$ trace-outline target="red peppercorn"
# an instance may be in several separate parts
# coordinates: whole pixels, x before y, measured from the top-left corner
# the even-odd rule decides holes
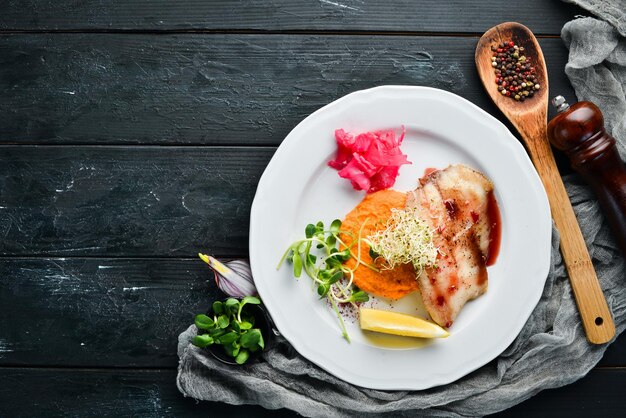
[[[511,95],[511,92],[510,91],[506,91],[506,94],[504,95],[509,96]]]
[[[502,83],[503,88],[504,86],[505,88],[508,84],[508,82],[504,81]]]
[[[511,47],[513,47],[515,45],[513,41],[510,41],[508,45]]]
[[[502,53],[503,51],[503,49],[502,48],[498,48],[497,51],[498,53]]]

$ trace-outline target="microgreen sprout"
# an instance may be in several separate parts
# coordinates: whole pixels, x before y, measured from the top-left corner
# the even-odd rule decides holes
[[[391,209],[392,214],[384,228],[379,230],[362,241],[370,246],[369,254],[375,261],[380,257],[384,262],[380,264],[383,269],[392,269],[398,265],[412,263],[418,278],[425,268],[436,266],[438,250],[433,241],[434,231],[411,210]]]
[[[247,315],[243,307],[247,304],[260,304],[260,300],[252,296],[247,296],[240,301],[231,297],[223,302],[217,301],[212,304],[213,318],[203,314],[196,315],[195,324],[198,329],[198,334],[191,342],[196,346],[202,348],[215,344],[222,346],[227,355],[235,359],[238,364],[243,364],[248,360],[251,353],[264,349],[265,345],[260,329],[253,328],[255,321],[253,315]]]
[[[300,278],[303,270],[312,279],[320,299],[328,299],[338,318],[343,336],[348,342],[351,342],[338,306],[339,304],[348,303],[356,307],[356,303],[360,303],[369,300],[369,296],[364,292],[356,289],[352,286],[355,270],[362,264],[375,271],[379,271],[375,266],[362,262],[360,255],[362,226],[357,237],[350,232],[341,230],[341,221],[337,219],[330,224],[329,229],[324,229],[323,221],[316,224],[308,224],[305,229],[305,239],[296,241],[290,245],[283,255],[277,267],[278,270],[286,259],[292,264],[294,277]],[[357,261],[352,269],[343,264],[351,258]],[[340,238],[340,234],[352,238],[352,242],[346,243]],[[355,244],[357,248],[356,255],[352,250]]]

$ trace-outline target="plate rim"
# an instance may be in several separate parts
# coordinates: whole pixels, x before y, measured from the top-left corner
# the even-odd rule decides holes
[[[344,102],[363,96],[372,95],[371,100],[376,100],[375,95],[398,91],[419,94],[423,92],[442,95],[461,104],[472,111],[478,113],[487,121],[503,133],[521,165],[526,165],[528,173],[534,180],[542,210],[547,221],[544,229],[539,228],[545,234],[546,252],[542,265],[537,269],[537,280],[542,282],[540,287],[537,283],[536,290],[529,295],[530,300],[525,310],[518,315],[517,320],[511,327],[515,331],[506,334],[507,338],[501,338],[500,343],[493,346],[487,355],[475,356],[467,362],[468,365],[455,373],[444,373],[432,374],[428,384],[412,384],[408,383],[390,384],[386,381],[377,380],[375,383],[358,374],[345,374],[346,369],[333,370],[318,359],[319,353],[309,348],[298,339],[294,339],[284,332],[287,326],[283,319],[272,317],[276,327],[283,337],[306,359],[341,380],[360,387],[378,390],[422,390],[451,383],[476,370],[496,358],[516,339],[541,298],[550,268],[551,239],[552,235],[550,210],[547,196],[542,182],[522,144],[508,129],[504,124],[487,112],[465,98],[444,90],[423,86],[383,85],[350,93],[335,100],[318,109],[299,122],[282,141],[264,171],[257,186],[250,213],[249,248],[250,261],[253,277],[255,276],[255,267],[254,256],[258,243],[254,241],[253,231],[256,224],[255,216],[259,193],[269,180],[267,174],[299,133],[295,132],[299,126],[334,107],[339,106]],[[268,305],[268,313],[272,310]]]

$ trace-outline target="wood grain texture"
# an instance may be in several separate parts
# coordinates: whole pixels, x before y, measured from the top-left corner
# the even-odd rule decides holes
[[[48,255],[185,256],[194,257],[200,251],[223,255],[247,255],[250,208],[259,178],[274,152],[274,148],[236,147],[182,147],[0,146],[0,255]]]
[[[0,264],[0,305],[3,311],[3,318],[0,322],[0,364],[27,365],[103,367],[176,367],[178,361],[176,353],[177,335],[193,323],[194,314],[205,312],[213,300],[224,297],[214,283],[209,267],[200,260],[136,259],[62,259],[19,259],[3,260]]]
[[[177,365],[176,347],[178,334],[191,324],[195,314],[205,311],[211,301],[221,297],[208,267],[198,259],[183,259],[59,258],[51,259],[15,258],[0,262],[0,304],[4,313],[0,326],[0,365],[17,365],[67,367],[173,367]],[[626,333],[610,347],[601,363],[606,366],[626,364]]]
[[[84,370],[0,368],[0,416],[20,417],[43,416],[102,417],[192,417],[202,416],[289,417],[299,417],[296,413],[287,410],[269,411],[257,406],[234,406],[209,402],[196,402],[181,395],[175,385],[176,370]],[[623,412],[623,383],[626,378],[626,369],[594,369],[583,379],[569,386],[541,392],[533,398],[495,416],[500,417],[530,417],[563,418],[596,416],[619,417]]]
[[[31,34],[0,36],[0,90],[4,92],[0,105],[0,143],[119,144],[151,144],[278,145],[294,126],[313,111],[352,91],[385,84],[425,85],[457,93],[496,116],[500,114],[480,86],[473,60],[476,39],[459,37],[258,35],[191,35]],[[563,72],[568,53],[559,39],[545,39],[540,42],[547,54],[553,93],[573,98],[574,94]]]
[[[517,19],[526,23],[536,32],[557,35],[565,22],[585,12],[575,6],[552,1],[532,0],[504,4],[495,0],[470,1],[450,0],[443,2],[433,2],[426,0],[401,0],[390,3],[383,0],[372,1],[358,0],[236,0],[187,0],[183,2],[174,2],[166,0],[111,0],[107,1],[91,0],[77,2],[70,0],[8,0],[0,3],[0,30],[94,30],[181,30],[200,29],[217,30],[221,29],[258,30],[339,30],[455,32],[482,32],[492,26],[505,20]]]
[[[140,0],[9,0],[0,2],[0,101],[0,144],[278,145],[293,126],[313,111],[348,92],[381,84],[430,85],[460,94],[507,123],[481,89],[471,56],[477,39],[468,37],[504,20],[520,20],[538,34],[558,35],[564,22],[583,11],[560,1],[532,0],[503,4],[494,0],[433,2],[402,0],[391,6],[385,1],[231,0],[146,1]],[[222,255],[246,254],[248,212],[257,179],[275,149],[147,147],[0,147],[0,320],[0,416],[208,416],[294,417],[294,412],[193,401],[182,397],[175,387],[176,335],[217,291],[205,266],[194,258],[198,249]],[[595,369],[581,381],[565,388],[545,391],[501,416],[621,416],[623,408],[624,369]],[[575,98],[563,72],[567,52],[559,39],[542,39],[553,92]],[[626,366],[626,338],[623,334],[608,350],[600,365]],[[149,31],[145,34],[6,34],[12,31]],[[190,256],[186,259],[136,258],[93,258],[97,256]],[[175,35],[164,31],[205,31],[214,33]],[[405,36],[434,31],[444,36]],[[64,369],[68,366],[97,367],[93,369]],[[106,369],[139,367],[168,369]]]
[[[527,142],[527,148],[541,178],[549,200],[552,216],[560,235],[560,248],[579,311],[588,340],[595,344],[603,344],[611,340],[615,334],[615,328],[612,316],[598,279],[575,214],[559,172],[550,146],[545,137],[545,125],[540,133],[531,133],[534,143]],[[543,135],[543,142],[538,142],[538,135]],[[528,135],[526,131],[522,131],[522,136]]]
[[[580,380],[568,386],[542,391],[534,397],[514,407],[499,414],[493,415],[494,417],[511,418],[517,417],[522,418],[531,417],[535,418],[570,417],[620,417],[623,413],[623,390],[626,379],[626,369],[592,369],[589,374]]]
[[[626,333],[621,333],[617,338],[607,349],[602,359],[598,364],[598,366],[605,367],[621,367],[623,368],[626,364]]]
[[[3,383],[0,387],[0,417],[83,417],[106,418],[131,417],[135,418],[172,417],[196,417],[200,415],[215,417],[243,416],[252,418],[281,417],[295,417],[299,415],[287,410],[270,411],[257,406],[234,406],[216,402],[206,402],[198,403],[190,398],[184,398],[175,386],[176,370],[100,370],[26,369],[0,368],[0,379]]]
[[[588,340],[595,344],[602,344],[611,340],[615,334],[614,323],[575,215],[556,163],[547,135],[548,78],[543,53],[535,37],[527,27],[515,22],[507,22],[493,27],[482,36],[476,48],[475,60],[482,83],[493,101],[520,133],[536,169],[543,183],[548,198],[553,219],[560,234],[560,248],[572,287]],[[495,88],[493,68],[490,63],[492,54],[491,48],[498,43],[511,41],[525,48],[530,62],[536,69],[537,77],[543,88],[536,91],[535,96],[523,102],[517,102],[500,94]]]

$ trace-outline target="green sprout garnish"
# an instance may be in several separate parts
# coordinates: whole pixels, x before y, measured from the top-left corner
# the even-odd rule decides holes
[[[264,349],[265,345],[260,329],[254,327],[254,316],[246,314],[243,308],[247,304],[260,304],[260,300],[252,296],[247,296],[240,301],[231,297],[224,302],[218,301],[213,303],[213,318],[203,314],[195,316],[195,324],[198,329],[198,334],[191,342],[196,346],[202,348],[215,344],[222,345],[226,354],[235,359],[236,363],[242,364],[247,361],[251,353]]]
[[[292,243],[283,255],[277,267],[277,271],[286,259],[293,267],[293,273],[296,278],[301,277],[303,271],[311,278],[316,286],[320,299],[328,299],[339,320],[343,337],[350,343],[350,339],[342,317],[339,311],[338,304],[349,303],[355,307],[357,303],[369,301],[369,295],[353,286],[354,271],[362,264],[375,271],[380,271],[374,266],[363,262],[360,257],[361,233],[367,220],[361,226],[358,236],[349,244],[342,241],[338,235],[343,234],[354,238],[353,233],[346,231],[341,231],[341,221],[337,219],[330,224],[329,229],[325,231],[323,221],[316,224],[308,224],[305,229],[305,238]],[[354,268],[349,268],[343,263],[353,257],[356,261]],[[356,256],[352,251],[353,245],[357,246]]]
[[[380,257],[384,261],[381,265],[383,269],[392,269],[399,265],[412,264],[416,272],[416,277],[419,277],[425,268],[436,266],[439,250],[433,243],[434,231],[410,209],[391,209],[391,216],[387,221],[384,228],[379,230],[362,241],[370,246],[370,256],[375,260]]]

